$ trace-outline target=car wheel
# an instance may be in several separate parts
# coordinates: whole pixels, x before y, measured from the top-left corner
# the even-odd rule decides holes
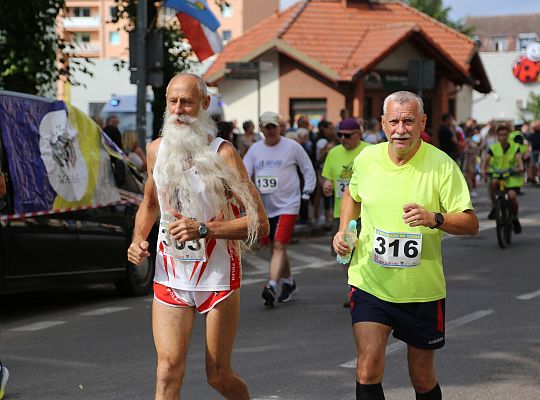
[[[125,296],[142,296],[147,294],[152,290],[155,267],[155,258],[151,256],[145,259],[141,265],[137,266],[129,263],[127,267],[127,274],[125,278],[117,281],[115,284],[118,293]]]

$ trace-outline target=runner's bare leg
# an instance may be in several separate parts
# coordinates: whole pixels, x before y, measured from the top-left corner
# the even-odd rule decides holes
[[[216,305],[212,310],[208,312],[206,320],[206,371],[208,383],[219,392],[227,399],[234,400],[248,400],[249,396],[247,386],[243,380],[232,371],[231,358],[239,317],[240,303],[240,291],[238,289],[226,299]]]
[[[156,385],[156,400],[176,400],[180,399],[180,391],[185,371],[185,363],[189,342],[193,327],[195,310],[191,307],[172,307],[161,303],[154,299],[153,304],[152,321],[154,341],[158,357],[158,361]]]

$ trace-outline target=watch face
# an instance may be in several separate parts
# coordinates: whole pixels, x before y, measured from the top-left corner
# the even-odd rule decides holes
[[[201,238],[203,238],[207,235],[208,229],[206,225],[202,224],[201,224],[198,229],[199,233]]]
[[[435,220],[437,224],[438,225],[440,225],[444,222],[444,218],[442,214],[440,213],[436,213],[435,216]]]

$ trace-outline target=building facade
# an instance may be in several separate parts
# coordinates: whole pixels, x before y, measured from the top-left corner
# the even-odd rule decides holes
[[[444,112],[451,112],[463,119],[470,115],[472,88],[482,93],[490,93],[491,86],[472,40],[399,1],[353,0],[311,0],[297,4],[282,12],[274,14],[250,29],[243,36],[230,42],[204,76],[208,83],[218,86],[224,104],[226,117],[240,121],[250,119],[255,121],[261,112],[269,110],[277,112],[292,124],[299,115],[308,115],[313,122],[323,117],[339,122],[340,112],[344,107],[352,115],[367,118],[381,116],[384,97],[397,90],[421,91],[429,117],[428,127],[436,129]],[[229,63],[257,62],[259,66],[259,81],[231,79]],[[426,68],[422,73],[414,65]]]
[[[507,120],[518,124],[528,120],[533,117],[527,110],[527,106],[530,101],[530,93],[540,96],[540,65],[537,60],[527,60],[527,48],[535,47],[540,50],[540,14],[494,16],[486,17],[468,17],[465,21],[465,26],[472,30],[473,38],[480,50],[480,55],[490,81],[493,86],[493,91],[486,95],[474,91],[472,105],[472,116],[480,122],[484,123],[492,119],[497,120]],[[536,76],[522,75],[528,71],[532,72],[536,68]]]
[[[279,0],[266,0],[262,1],[244,0],[227,0],[228,5],[220,9],[213,0],[208,0],[208,6],[221,24],[219,30],[225,44],[232,40],[241,36],[249,29],[258,23],[279,10]]]

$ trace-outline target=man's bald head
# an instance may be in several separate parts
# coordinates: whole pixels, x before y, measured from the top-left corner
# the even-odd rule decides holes
[[[178,80],[184,80],[188,82],[192,82],[196,84],[200,93],[201,97],[205,97],[208,95],[207,86],[203,78],[198,75],[191,73],[187,73],[184,72],[177,74],[170,80],[165,93],[168,93],[170,87]]]
[[[170,114],[183,115],[187,115],[196,119],[201,108],[205,110],[209,108],[210,98],[207,93],[207,89],[206,84],[200,76],[189,73],[182,73],[173,77],[170,81],[166,89],[167,109]]]

